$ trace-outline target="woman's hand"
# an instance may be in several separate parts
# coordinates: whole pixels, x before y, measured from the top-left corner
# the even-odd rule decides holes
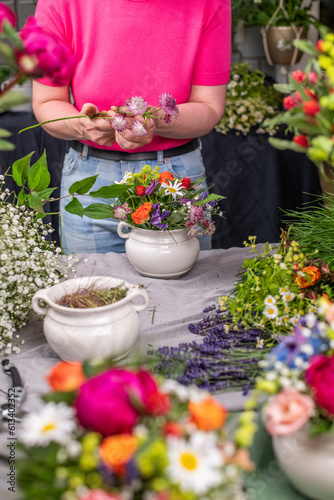
[[[89,140],[97,143],[102,146],[112,146],[115,142],[116,138],[115,135],[115,131],[111,125],[111,120],[108,115],[106,118],[102,117],[94,118],[84,118],[80,119],[81,130],[82,136],[81,140]],[[100,112],[97,107],[93,104],[89,103],[85,103],[79,113],[87,116],[92,117]],[[105,111],[102,111],[102,113],[109,114]]]
[[[150,143],[152,140],[155,133],[156,127],[154,120],[152,119],[145,120],[141,115],[135,115],[127,112],[125,117],[127,122],[127,128],[123,131],[115,131],[115,139],[119,146],[123,149],[135,149]],[[144,128],[146,132],[144,135],[137,135],[133,130],[133,125],[139,122]],[[116,108],[112,106],[109,112],[108,111],[109,116],[114,117]],[[141,129],[141,126],[138,127]]]

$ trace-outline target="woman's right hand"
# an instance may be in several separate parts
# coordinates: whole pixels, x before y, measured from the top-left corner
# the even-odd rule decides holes
[[[111,125],[111,121],[110,117],[100,117],[96,118],[80,118],[80,125],[82,137],[79,139],[92,141],[102,146],[107,146],[111,147],[115,142],[115,131]],[[96,106],[96,105],[89,103],[85,103],[81,109],[80,113],[89,117],[92,117],[100,112]],[[102,111],[102,113],[107,113],[106,111]]]

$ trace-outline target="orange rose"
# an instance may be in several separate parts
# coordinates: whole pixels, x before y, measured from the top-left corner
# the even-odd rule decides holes
[[[135,212],[131,213],[131,216],[134,223],[139,225],[142,224],[148,219],[150,211],[151,211],[152,207],[151,203],[145,202],[143,205],[138,208]]]
[[[309,267],[304,267],[301,271],[307,276],[297,276],[295,279],[296,283],[302,288],[305,288],[314,285],[315,282],[319,279],[321,275],[321,271],[315,266],[307,266]]]
[[[78,389],[83,382],[85,381],[85,377],[83,372],[81,363],[77,362],[73,362],[71,363],[62,361],[53,367],[50,371],[46,378],[50,386],[56,391],[72,391]]]
[[[165,171],[161,173],[159,177],[159,182],[160,184],[165,183],[169,180],[173,180],[174,178],[174,177],[170,172],[166,171]]]
[[[106,437],[102,442],[99,449],[100,456],[105,465],[114,471],[117,475],[122,476],[125,471],[125,466],[132,457],[136,451],[138,446],[138,440],[135,436],[128,434],[119,434],[112,436]]]
[[[214,430],[222,428],[225,422],[227,415],[227,411],[224,407],[220,405],[218,401],[210,396],[198,403],[190,402],[189,405],[189,409],[191,416],[192,421],[194,422],[199,430],[207,431]]]

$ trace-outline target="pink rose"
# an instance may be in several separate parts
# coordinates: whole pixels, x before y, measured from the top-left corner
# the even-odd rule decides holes
[[[91,490],[82,496],[79,497],[79,500],[122,500],[122,497],[120,496],[108,493],[103,490],[99,489],[93,489],[95,490]]]
[[[2,30],[4,20],[5,21],[6,21],[14,27],[15,27],[17,19],[15,14],[6,4],[2,3],[0,3],[0,29]]]
[[[265,409],[265,425],[270,435],[279,436],[287,435],[296,431],[302,427],[309,419],[314,409],[315,405],[311,397],[300,393],[292,389],[287,388],[273,398]]]
[[[334,356],[328,357],[321,355],[319,356],[314,356],[311,361],[310,365],[305,374],[305,378],[306,382],[313,390],[314,399],[319,406],[327,411],[329,415],[334,416]]]
[[[104,437],[116,434],[130,433],[135,425],[140,414],[165,414],[169,409],[169,401],[168,396],[159,392],[156,382],[148,372],[140,369],[137,373],[126,370],[114,368],[87,381],[80,386],[78,395],[74,405],[76,409],[78,421],[83,427],[101,433]]]
[[[34,17],[29,17],[20,34],[23,44],[23,51],[16,51],[16,59],[18,64],[25,73],[37,77],[48,76],[56,85],[65,85],[69,83],[72,75],[74,63],[74,57],[66,45],[52,35],[45,32],[42,28],[38,26]]]

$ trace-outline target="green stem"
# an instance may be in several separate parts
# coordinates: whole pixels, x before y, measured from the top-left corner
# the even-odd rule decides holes
[[[107,113],[99,113],[92,116],[84,115],[78,115],[69,117],[59,118],[42,122],[25,128],[19,131],[19,134],[27,130],[43,125],[49,123],[60,121],[71,119],[80,118],[88,118],[92,120],[93,119],[99,117],[108,116]]]

